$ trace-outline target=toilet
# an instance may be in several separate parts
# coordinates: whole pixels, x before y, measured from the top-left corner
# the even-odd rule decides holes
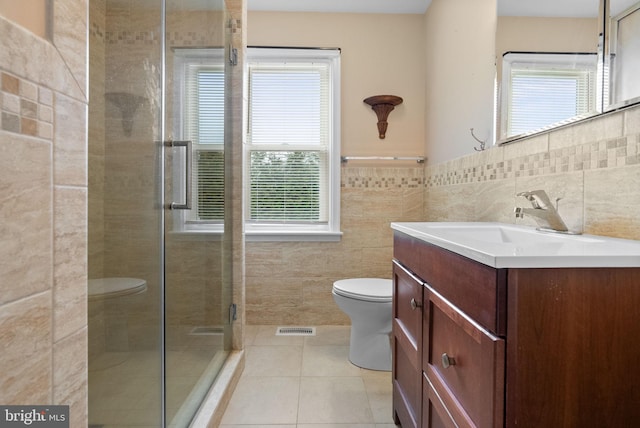
[[[354,365],[367,369],[385,371],[391,371],[391,352],[390,339],[392,315],[392,281],[388,279],[372,278],[354,278],[339,280],[333,283],[332,295],[338,307],[351,318],[351,329],[349,359]]]

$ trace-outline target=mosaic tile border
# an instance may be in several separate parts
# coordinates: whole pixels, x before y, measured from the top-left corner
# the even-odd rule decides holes
[[[95,22],[91,22],[89,29],[89,32],[90,36],[95,37],[99,40],[103,42],[104,42],[105,38],[105,31],[103,27],[99,24]]]
[[[0,130],[49,140],[53,141],[53,91],[7,72],[0,70]]]
[[[137,44],[150,45],[159,44],[160,40],[157,32],[147,31],[121,31],[115,32],[111,31],[103,32],[97,24],[92,24],[91,29],[91,35],[104,39],[105,43],[111,45],[128,45]],[[167,42],[168,46],[207,46],[211,45],[210,37],[206,34],[202,34],[202,32],[192,31],[186,32],[169,32],[167,35]]]
[[[362,167],[342,167],[341,172],[341,188],[364,189],[417,189],[424,187],[424,167],[398,168]]]
[[[578,145],[520,157],[514,159],[481,165],[438,173],[428,176],[425,183],[425,187],[449,186],[447,185],[474,183],[494,180],[536,176],[624,166],[640,164],[640,134],[628,136],[597,142]]]

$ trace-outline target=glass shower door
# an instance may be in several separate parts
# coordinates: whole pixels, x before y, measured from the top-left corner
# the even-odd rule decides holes
[[[162,1],[107,0],[89,2],[90,31],[89,36],[89,90],[88,169],[89,173],[88,238],[89,253],[88,262],[89,373],[88,392],[90,427],[127,427],[136,425],[160,427],[162,423],[162,306],[163,286],[162,211],[159,205],[160,194],[162,113]]]
[[[225,52],[225,13],[223,0],[183,0],[167,2],[165,50],[166,110],[165,133],[167,141],[165,151],[165,201],[174,207],[165,209],[165,337],[166,417],[167,425],[181,427],[189,424],[227,356],[230,293],[223,280],[224,188]]]

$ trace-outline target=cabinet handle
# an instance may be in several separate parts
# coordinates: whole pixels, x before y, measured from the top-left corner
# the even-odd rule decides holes
[[[414,310],[419,307],[421,307],[421,305],[417,302],[415,298],[412,298],[410,302],[410,307],[411,305],[412,310]]]
[[[442,365],[445,369],[449,367],[449,366],[456,365],[456,363],[455,358],[448,356],[447,353],[443,353],[442,356]]]

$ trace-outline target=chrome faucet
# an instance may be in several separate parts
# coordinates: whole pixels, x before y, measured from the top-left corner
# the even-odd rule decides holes
[[[533,208],[526,208],[516,207],[514,211],[516,218],[523,218],[525,214],[533,217],[541,230],[560,232],[570,232],[544,190],[534,190],[525,192],[518,193],[517,196],[526,198],[532,204]]]

